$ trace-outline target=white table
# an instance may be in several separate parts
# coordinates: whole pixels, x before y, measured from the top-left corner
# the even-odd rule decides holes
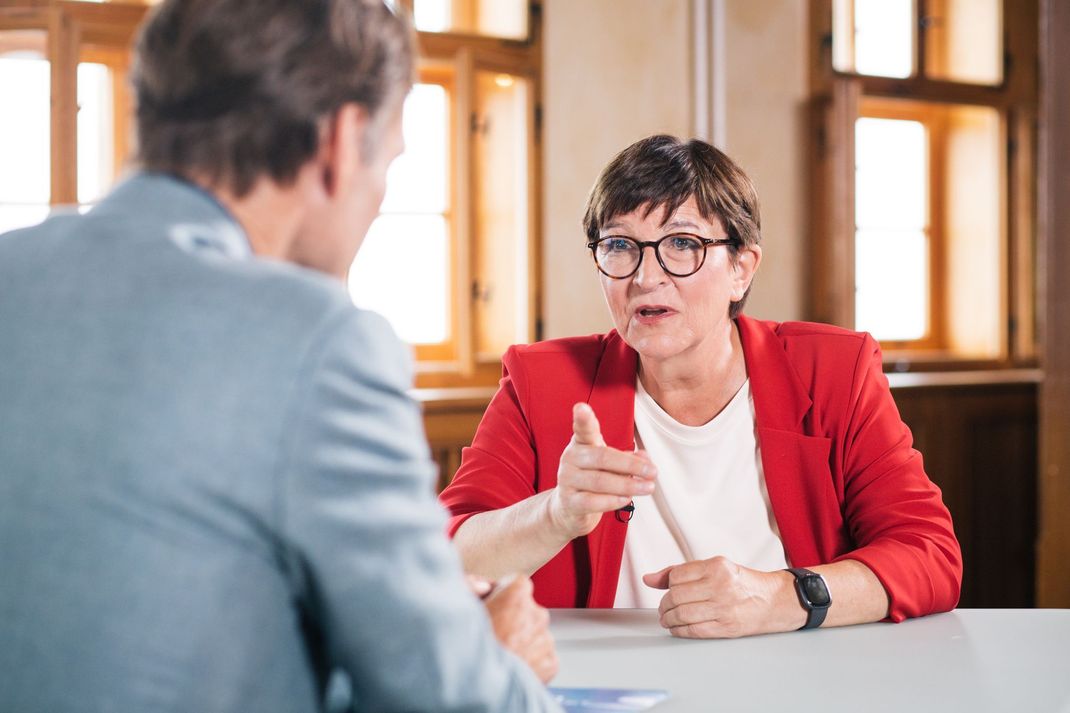
[[[551,610],[551,628],[557,642],[561,666],[552,686],[576,687],[668,689],[671,698],[652,709],[652,713],[744,711],[838,712],[867,713],[876,711],[923,712],[1070,713],[1070,610],[961,610],[895,624],[884,623],[753,637],[735,640],[676,640],[658,625],[656,610]]]

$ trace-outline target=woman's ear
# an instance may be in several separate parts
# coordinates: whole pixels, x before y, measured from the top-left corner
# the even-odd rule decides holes
[[[734,268],[734,274],[732,294],[732,300],[737,301],[741,300],[750,286],[762,258],[762,251],[759,245],[745,246],[737,253]]]

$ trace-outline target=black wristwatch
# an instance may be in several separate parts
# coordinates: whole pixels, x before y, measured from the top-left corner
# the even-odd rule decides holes
[[[821,575],[803,568],[789,568],[788,571],[794,575],[796,591],[802,607],[808,612],[807,621],[799,630],[817,628],[822,624],[832,601],[826,582]]]

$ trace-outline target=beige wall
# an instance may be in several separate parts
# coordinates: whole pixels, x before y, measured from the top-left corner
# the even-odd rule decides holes
[[[763,236],[763,260],[746,309],[749,315],[770,319],[787,320],[803,318],[807,223],[805,147],[807,84],[807,3],[796,0],[726,0],[726,91],[726,145],[722,148],[739,163],[756,184],[761,204]]]
[[[543,303],[544,335],[549,338],[609,330],[611,325],[580,224],[585,198],[599,171],[617,152],[646,135],[663,132],[684,136],[690,133],[690,97],[689,0],[545,0],[544,110]]]
[[[660,131],[686,137],[693,134],[692,0],[545,0],[543,291],[544,335],[549,338],[607,330],[610,324],[579,224],[586,194],[600,169],[615,153],[641,137]],[[806,79],[805,54],[805,4],[796,0],[725,0],[724,52],[725,148],[755,180],[762,200],[766,256],[747,311],[754,316],[793,320],[802,316],[803,239],[805,234],[803,140]]]

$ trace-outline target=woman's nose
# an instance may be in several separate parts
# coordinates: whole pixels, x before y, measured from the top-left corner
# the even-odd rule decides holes
[[[642,258],[633,279],[636,284],[642,287],[652,287],[661,284],[668,279],[668,275],[664,270],[657,259],[657,255],[653,246],[643,246]]]

